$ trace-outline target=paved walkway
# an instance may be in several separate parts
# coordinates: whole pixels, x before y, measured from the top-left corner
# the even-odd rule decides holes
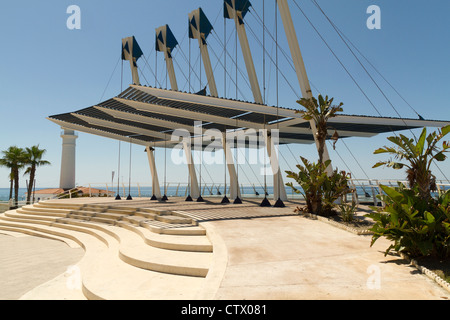
[[[12,233],[6,235],[4,231],[0,231],[0,300],[17,300],[29,291],[40,285],[45,283],[66,272],[68,267],[77,264],[84,254],[84,250],[80,248],[71,248],[65,243],[53,240],[30,236]]]
[[[261,208],[253,201],[238,205],[219,206],[218,199],[205,203],[187,203],[179,199],[171,199],[166,204],[135,199],[129,202],[112,202],[116,205],[165,208],[182,211],[196,217],[207,230],[214,244],[215,264],[210,268],[209,283],[204,296],[216,299],[411,299],[450,299],[449,293],[401,259],[395,256],[384,257],[384,251],[390,244],[381,238],[374,247],[370,247],[371,236],[359,236],[320,221],[292,215],[293,210],[299,203],[289,202],[286,208]],[[16,299],[27,290],[64,272],[68,266],[76,263],[82,256],[81,249],[71,249],[63,243],[31,237],[16,239],[2,236],[0,240],[0,277],[3,299]],[[42,277],[33,282],[29,281],[30,271],[36,272]],[[27,257],[37,249],[42,250],[35,253],[32,260]],[[17,287],[17,283],[22,283],[22,288]],[[105,199],[101,203],[105,204],[109,201]],[[9,264],[3,263],[6,258]],[[97,202],[90,198],[89,202]]]
[[[384,257],[384,251],[388,246],[388,242],[380,240],[370,249],[370,236],[358,236],[325,223],[298,217],[280,217],[245,220],[228,220],[212,222],[205,227],[213,227],[216,233],[222,238],[228,254],[226,269],[215,299],[371,299],[422,299],[450,299],[450,294],[400,258],[393,256]]]

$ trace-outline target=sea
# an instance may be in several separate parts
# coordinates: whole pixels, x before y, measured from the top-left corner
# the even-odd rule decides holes
[[[125,195],[126,196],[130,193],[132,197],[152,197],[152,187],[120,186],[119,191],[121,196]],[[224,186],[213,186],[210,185],[206,186],[202,186],[202,194],[206,196],[220,196],[224,194]],[[166,192],[167,196],[179,196],[184,197],[186,194],[186,185],[168,185]],[[264,196],[264,187],[242,186],[241,191],[242,194],[248,196]],[[8,201],[10,189],[8,188],[0,188],[0,201]],[[26,188],[19,188],[19,201],[26,200]],[[273,195],[273,187],[267,186],[267,192],[269,195]],[[106,186],[92,186],[92,188],[97,188],[102,190],[106,190]],[[286,188],[287,193],[292,193],[292,188]],[[112,189],[108,190],[113,191],[117,194],[117,186]],[[161,185],[161,192],[164,193],[163,187]],[[37,188],[36,190],[46,189],[48,188]],[[13,195],[14,197],[14,190]]]
[[[152,197],[152,187],[142,187],[132,186],[130,187],[126,186],[120,186],[119,191],[120,195],[126,197],[129,193],[133,197]],[[241,186],[241,193],[243,197],[264,198],[264,187],[255,185],[253,186]],[[187,195],[187,189],[186,185],[177,184],[169,185],[166,191],[166,196],[171,197],[177,196],[184,197]],[[369,201],[373,201],[373,195],[378,193],[378,188],[370,188],[367,186],[364,187],[356,186],[359,199]],[[203,196],[223,196],[224,192],[224,186],[205,185],[201,187]],[[9,188],[0,188],[0,202],[4,202],[9,200]],[[301,199],[302,195],[294,193],[290,187],[286,187],[286,193],[289,199]],[[19,201],[23,201],[26,200],[26,188],[19,188]],[[268,197],[273,195],[273,186],[267,186],[267,191]],[[91,186],[94,188],[105,190],[105,186]],[[108,189],[116,194],[117,194],[117,186],[112,189]],[[161,192],[164,193],[163,187],[161,185]],[[45,188],[37,188],[36,190],[47,189]],[[447,185],[446,191],[450,188]]]

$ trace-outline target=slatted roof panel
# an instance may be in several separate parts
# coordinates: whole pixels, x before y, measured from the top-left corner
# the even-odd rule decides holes
[[[220,98],[204,98],[196,95],[188,96],[178,93],[176,99],[168,94],[163,99],[144,91],[147,87],[131,86],[114,98],[96,105],[103,108],[139,116],[139,121],[125,120],[102,111],[94,106],[86,108],[70,113],[51,116],[49,118],[76,125],[82,128],[96,129],[104,132],[116,134],[125,137],[132,136],[136,139],[149,142],[160,141],[160,139],[147,135],[136,136],[136,132],[132,132],[134,128],[144,129],[160,133],[171,133],[176,124],[188,126],[193,126],[195,121],[202,121],[204,129],[234,130],[239,129],[243,126],[239,121],[246,121],[245,127],[248,127],[249,123],[254,123],[256,128],[263,124],[280,123],[280,143],[284,143],[282,139],[288,139],[290,143],[296,142],[301,143],[313,143],[313,134],[296,133],[291,129],[310,128],[310,123],[305,121],[285,127],[283,122],[300,117],[294,113],[295,109],[279,108],[290,112],[285,112],[283,118],[273,111],[276,107],[261,106],[255,108],[258,104]],[[403,119],[362,116],[340,115],[329,122],[329,127],[336,130],[347,132],[340,137],[343,138],[354,136],[363,133],[371,135],[382,133],[418,128],[424,126],[437,126],[449,123],[444,121],[429,121],[413,119]],[[165,114],[162,108],[158,110],[158,106],[193,112],[195,117],[178,116],[174,114]],[[237,125],[226,125],[208,122],[206,116],[213,116],[226,119],[228,123],[235,120]],[[117,100],[119,99],[143,103],[148,105],[148,110],[144,111],[133,107],[132,103],[128,104]],[[87,116],[101,121],[102,125],[97,121],[95,125],[77,117],[76,115]],[[173,123],[173,125],[166,127],[162,125],[160,120]],[[151,93],[159,94],[160,92],[152,88]],[[123,130],[119,130],[114,128],[124,128],[123,125],[130,126]],[[296,118],[285,118],[290,115]],[[246,105],[250,111],[245,110]],[[183,98],[190,101],[182,101]],[[139,135],[143,130],[138,131]],[[220,100],[224,100],[221,105]]]
[[[56,115],[49,117],[51,118],[65,122],[69,124],[73,124],[90,129],[94,129],[102,132],[116,134],[124,137],[128,137],[133,136],[133,139],[141,140],[147,142],[161,141],[155,138],[143,135],[137,135],[132,132],[114,129],[109,127],[105,127],[91,124],[83,120],[76,117],[69,113],[65,114]]]
[[[373,133],[377,134],[382,133],[412,129],[420,128],[421,127],[402,125],[403,126],[396,125],[392,125],[388,123],[384,125],[376,124],[369,124],[349,123],[329,122],[328,125],[329,129],[334,130],[340,131],[361,132]],[[309,122],[303,122],[305,123],[296,124],[289,126],[296,128],[310,128]]]

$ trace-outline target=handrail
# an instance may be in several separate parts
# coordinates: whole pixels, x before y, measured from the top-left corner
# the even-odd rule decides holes
[[[56,196],[57,199],[61,199],[67,195],[68,194],[70,199],[71,197],[72,199],[72,192],[78,190],[78,188],[76,187],[74,188],[73,188],[69,190],[67,190],[61,193]]]
[[[360,203],[372,204],[376,206],[381,202],[377,197],[382,191],[381,185],[396,187],[399,182],[404,184],[407,188],[408,184],[407,181],[402,179],[350,179],[349,184],[353,192],[353,200]],[[152,197],[151,186],[140,183],[133,183],[129,185],[122,182],[119,186],[120,196],[127,197],[130,188],[132,197]],[[167,197],[185,197],[189,194],[187,182],[173,182],[173,181],[161,186],[161,190],[166,190]],[[224,192],[224,183],[210,182],[211,183],[202,182],[202,196],[223,196]],[[264,187],[253,184],[240,184],[241,194],[246,197],[264,197]],[[117,185],[109,183],[91,183],[85,184],[90,189],[101,189],[106,191],[102,195],[106,194],[107,197],[115,196],[117,192]],[[443,180],[438,180],[437,186],[439,193],[450,190],[450,183],[443,183]],[[303,199],[301,195],[294,193],[290,187],[285,186],[287,193],[289,199]],[[74,188],[65,191],[56,197],[58,199],[69,196],[71,198],[73,194],[78,188]],[[267,189],[268,195],[273,195],[273,186],[268,184]],[[101,196],[91,191],[85,196],[94,197]],[[230,186],[228,182],[226,192],[228,195]]]

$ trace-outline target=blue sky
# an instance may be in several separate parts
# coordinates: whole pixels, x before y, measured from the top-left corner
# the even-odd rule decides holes
[[[209,39],[213,67],[217,65],[216,72],[219,94],[223,96],[223,67],[216,62],[222,53],[223,29],[222,0],[113,1],[109,0],[72,0],[20,1],[1,2],[0,29],[2,33],[3,49],[0,54],[1,121],[0,130],[0,151],[14,145],[24,147],[38,144],[47,150],[46,159],[52,162],[51,166],[39,170],[37,179],[38,187],[54,187],[59,185],[61,147],[60,128],[48,120],[47,116],[79,110],[115,96],[132,81],[128,65],[124,63],[124,80],[121,84],[119,59],[121,39],[134,34],[148,60],[150,68],[142,58],[139,63],[144,75],[140,77],[143,84],[154,85],[154,77],[149,70],[155,66],[154,33],[156,28],[165,24],[169,25],[181,45],[175,50],[176,70],[180,88],[187,91],[187,66],[182,54],[188,57],[187,14],[200,6],[214,26],[214,34]],[[317,0],[333,21],[425,119],[450,120],[450,108],[446,95],[449,89],[450,53],[449,2],[445,0],[420,1],[416,0]],[[344,103],[344,113],[378,116],[377,111],[371,106],[314,31],[293,2],[289,0],[290,6],[310,80],[315,88]],[[86,134],[80,133],[77,142],[77,184],[110,182],[112,170],[117,170],[118,142]],[[405,173],[387,169],[370,169],[374,163],[385,158],[371,154],[375,149],[387,143],[387,134],[370,139],[354,138],[338,144],[339,155],[329,150],[335,165],[342,169],[351,168],[356,178],[403,178]],[[396,117],[396,113],[376,88],[324,18],[309,0],[296,1],[301,7],[362,87],[382,115]],[[252,33],[262,40],[262,29],[258,21],[262,14],[262,0],[252,0],[253,8],[246,18],[247,30],[259,78],[262,83],[262,49]],[[279,105],[296,108],[299,88],[295,74],[280,52],[279,64],[282,71],[297,93],[292,90],[281,76],[279,86]],[[142,147],[133,146],[132,181],[141,185],[151,185],[150,171]],[[369,67],[371,73],[402,117],[417,118],[416,113]],[[316,161],[317,155],[314,146],[293,146],[280,148],[289,164],[281,160],[282,169],[292,168],[295,161],[290,152]],[[266,73],[267,87],[267,104],[276,104],[275,69],[267,57]],[[381,30],[370,30],[366,27],[367,9],[371,4],[381,7]],[[65,24],[70,15],[65,12],[69,5],[78,5],[81,10],[81,30],[69,30]],[[173,182],[188,180],[186,167],[171,165],[167,180]],[[274,32],[274,0],[266,0],[266,21],[269,31]],[[222,168],[210,168],[210,174],[203,176],[206,182],[223,180]],[[238,82],[243,94],[237,98],[251,101],[252,94],[244,79],[239,78]],[[234,55],[233,23],[228,20],[226,29],[231,37],[228,49]],[[289,52],[281,22],[279,18],[279,43],[283,49]],[[122,177],[128,179],[128,151],[122,157]],[[0,167],[0,187],[8,187],[7,170]],[[163,58],[159,54],[158,64],[161,81],[165,86]],[[266,50],[276,56],[272,40],[266,34]],[[164,152],[160,151],[157,159],[162,182]],[[450,178],[450,165],[448,161],[438,166]],[[234,85],[227,88],[228,97],[236,99]],[[193,64],[198,55],[198,47],[191,45]],[[242,57],[238,52],[238,67],[245,73]],[[263,180],[249,175],[251,182],[257,184]],[[347,148],[351,149],[364,171],[359,166]],[[433,170],[439,180],[444,176],[437,170]],[[193,80],[194,89],[200,89],[200,84]]]

